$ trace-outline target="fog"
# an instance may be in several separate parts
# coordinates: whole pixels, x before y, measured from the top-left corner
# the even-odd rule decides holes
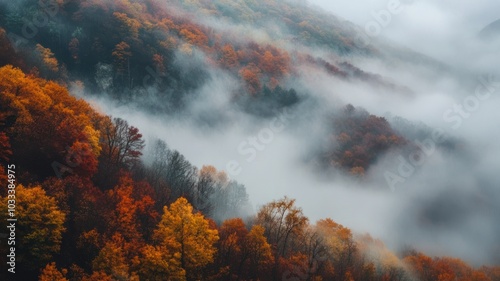
[[[485,26],[494,21],[500,4],[495,1],[447,1],[435,2],[421,0],[408,5],[383,31],[377,39],[389,45],[404,46],[446,65],[444,69],[425,63],[418,65],[409,60],[391,58],[391,51],[380,49],[384,56],[342,58],[369,72],[379,74],[384,80],[411,89],[411,93],[403,93],[358,80],[337,78],[305,66],[296,66],[298,75],[286,83],[302,93],[302,102],[269,118],[262,118],[245,112],[233,104],[232,93],[238,83],[235,78],[222,70],[210,69],[210,79],[188,103],[182,116],[152,115],[131,104],[119,104],[104,97],[84,96],[107,114],[127,119],[131,124],[138,127],[147,139],[160,138],[179,151],[196,166],[211,165],[227,172],[230,177],[245,185],[254,208],[285,195],[297,199],[297,203],[312,221],[329,217],[359,233],[369,232],[372,236],[382,239],[393,251],[409,245],[430,255],[458,256],[477,265],[500,262],[500,205],[500,180],[498,173],[500,154],[499,131],[500,82],[491,75],[498,75],[499,57],[493,53],[498,47],[498,40],[483,41],[476,36]],[[417,123],[422,122],[432,129],[441,129],[451,138],[458,140],[458,149],[450,152],[438,147],[424,157],[424,163],[392,190],[385,177],[385,172],[398,173],[399,155],[389,153],[367,172],[365,179],[357,180],[340,174],[333,177],[322,176],[311,162],[311,152],[323,144],[331,126],[324,117],[348,103],[367,109],[372,115],[385,116],[391,121],[393,116],[400,116]],[[312,0],[311,2],[361,26],[371,19],[370,12],[386,7],[388,1],[328,1]],[[484,94],[476,108],[461,115],[453,111],[455,103],[471,109],[467,104],[479,86]],[[249,144],[253,137],[261,141],[253,150]],[[318,47],[316,55],[329,52]],[[302,47],[289,45],[288,49],[298,49]],[[254,36],[267,37],[256,31]]]
[[[399,44],[409,47],[419,52],[450,63],[456,63],[463,66],[471,62],[472,57],[456,56],[471,52],[470,47],[475,44],[474,40],[476,35],[486,26],[499,19],[500,2],[492,0],[469,1],[465,0],[452,1],[412,0],[396,0],[401,3],[401,12],[391,16],[391,20],[380,35]],[[387,9],[390,0],[376,0],[372,1],[358,0],[350,1],[348,5],[344,0],[310,0],[309,2],[347,20],[351,21],[364,28],[368,22],[374,20],[373,14]]]

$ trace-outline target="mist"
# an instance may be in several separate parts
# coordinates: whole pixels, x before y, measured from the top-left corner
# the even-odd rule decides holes
[[[500,84],[498,66],[499,60],[494,51],[498,49],[498,37],[482,40],[477,36],[483,28],[497,19],[495,14],[500,8],[500,3],[488,0],[473,3],[448,1],[436,3],[422,0],[407,4],[374,41],[381,55],[372,57],[354,55],[349,57],[328,56],[330,51],[320,46],[283,45],[290,51],[307,51],[332,63],[350,62],[367,72],[377,74],[385,81],[410,90],[406,92],[358,80],[335,77],[324,71],[299,65],[288,83],[300,93],[301,102],[291,107],[276,110],[274,115],[266,118],[246,112],[234,104],[234,91],[238,85],[236,79],[225,71],[205,65],[210,77],[191,97],[185,100],[186,107],[180,115],[152,114],[135,104],[121,104],[106,96],[82,95],[104,113],[125,119],[141,130],[146,139],[163,138],[171,148],[181,151],[191,163],[200,168],[211,164],[245,186],[255,210],[261,205],[284,196],[294,198],[312,222],[328,217],[360,233],[368,232],[373,236],[381,239],[395,252],[408,245],[432,255],[458,256],[476,265],[500,263],[500,249],[491,246],[500,244],[500,206],[500,179],[497,175],[500,156],[499,131]],[[454,139],[460,148],[450,152],[435,143],[432,153],[424,155],[423,163],[409,176],[391,188],[385,175],[388,171],[396,175],[400,164],[397,153],[388,153],[367,171],[366,178],[359,180],[339,172],[327,177],[315,171],[313,154],[329,136],[328,115],[340,109],[347,104],[364,108],[371,114],[386,117],[391,124],[395,117],[400,117],[433,130],[442,130],[448,139]],[[388,1],[362,1],[351,2],[311,0],[311,3],[356,24],[362,29],[365,23],[372,19],[370,13],[384,8]],[[202,22],[223,30],[225,23],[212,18],[202,18]],[[479,86],[483,94],[476,107],[468,104]],[[264,42],[270,38],[269,33],[255,31],[249,35]],[[424,56],[436,64],[414,63],[415,54]],[[471,109],[461,115],[454,110],[455,103]],[[415,141],[432,140],[432,134],[421,134]],[[147,98],[150,104],[165,102],[153,95]],[[250,27],[239,26],[227,30],[237,33]],[[383,49],[392,45],[404,58],[393,56],[393,49]],[[251,146],[252,139],[258,139],[258,146]],[[274,30],[276,25],[269,23],[269,29]]]

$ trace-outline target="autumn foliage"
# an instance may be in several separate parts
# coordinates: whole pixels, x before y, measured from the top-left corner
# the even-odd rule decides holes
[[[385,118],[372,115],[362,109],[356,108],[349,104],[332,118],[332,128],[334,128],[334,132],[330,137],[328,146],[329,150],[325,152],[324,160],[333,166],[347,170],[352,175],[362,177],[371,165],[375,163],[380,155],[392,149],[402,148],[408,141],[403,137],[393,130],[388,122]]]
[[[317,17],[307,9],[290,8],[287,1],[265,0],[261,1],[101,0],[57,0],[59,12],[26,43],[16,44],[8,35],[20,31],[24,17],[36,15],[40,1],[23,1],[23,14],[0,6],[0,183],[5,186],[5,164],[14,162],[17,167],[19,280],[98,281],[131,280],[405,280],[500,280],[500,269],[496,267],[475,268],[456,258],[427,256],[417,252],[395,255],[381,242],[367,235],[359,236],[348,228],[329,218],[311,222],[294,200],[287,197],[263,204],[253,216],[245,187],[212,166],[195,167],[181,154],[160,140],[153,144],[147,162],[142,155],[147,152],[144,136],[129,120],[103,115],[86,102],[71,95],[67,88],[74,84],[75,76],[90,92],[104,92],[117,99],[132,99],[130,91],[148,92],[152,86],[161,101],[149,106],[164,110],[179,111],[185,98],[210,78],[199,65],[214,67],[237,81],[234,95],[265,104],[270,108],[292,106],[300,101],[300,94],[285,85],[302,64],[319,67],[336,76],[379,80],[349,64],[319,59],[290,51],[277,42],[301,42],[305,45],[318,44],[343,55],[354,50],[369,52],[349,41],[349,30],[337,30],[327,23],[327,17]],[[386,120],[349,105],[332,118],[331,137],[320,160],[361,178],[384,152],[406,145],[406,140],[392,129]],[[292,36],[261,40],[237,40],[241,36],[230,29],[215,29],[195,21],[196,12],[258,25],[263,15],[280,18]],[[7,202],[6,190],[0,190],[0,218],[5,221]],[[1,254],[0,263],[5,264],[6,255]],[[1,241],[2,254],[7,245]],[[180,68],[178,60],[187,62]]]

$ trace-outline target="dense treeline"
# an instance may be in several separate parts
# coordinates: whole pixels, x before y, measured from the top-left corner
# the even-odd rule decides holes
[[[326,151],[322,151],[320,161],[328,163],[328,165],[348,171],[352,175],[364,177],[366,171],[377,161],[378,157],[382,155],[390,149],[397,149],[401,150],[407,145],[411,145],[411,142],[406,139],[392,128],[388,121],[384,118],[369,114],[366,110],[348,104],[341,110],[335,113],[331,118],[331,130],[333,132],[325,146]]]
[[[159,104],[147,104],[171,111],[182,107],[185,98],[205,83],[209,77],[209,69],[213,67],[225,70],[241,80],[240,91],[254,96],[262,94],[265,88],[275,89],[291,71],[291,58],[287,51],[265,43],[251,41],[232,40],[222,32],[192,21],[192,17],[184,16],[173,9],[165,9],[162,3],[152,0],[130,1],[126,0],[106,1],[76,1],[72,0],[39,2],[34,0],[25,0],[22,5],[0,3],[0,48],[5,49],[0,60],[22,67],[26,71],[39,73],[42,77],[66,81],[70,79],[81,79],[87,88],[96,92],[103,91],[125,100],[138,91],[146,92],[151,87],[163,102]],[[36,19],[41,14],[47,17],[47,22],[35,27]],[[13,50],[22,56],[23,62],[12,61]]]
[[[84,101],[70,96],[66,87],[85,88],[87,92],[108,94],[119,100],[137,102],[149,109],[170,113],[182,109],[188,97],[193,95],[209,80],[213,68],[228,73],[239,83],[233,98],[244,110],[264,116],[273,115],[277,108],[297,105],[305,95],[288,86],[302,67],[321,70],[340,79],[356,78],[381,87],[406,91],[341,59],[346,54],[371,54],[372,46],[362,47],[354,43],[355,31],[349,25],[295,1],[263,0],[259,1],[53,0],[0,2],[0,79],[0,184],[7,187],[6,164],[15,164],[17,183],[16,272],[19,280],[296,280],[500,280],[500,267],[473,268],[455,257],[431,258],[412,249],[395,255],[370,235],[358,235],[330,218],[311,223],[293,200],[286,197],[264,205],[253,214],[245,187],[212,166],[194,167],[183,155],[160,140],[146,144],[140,130],[122,119],[100,114]],[[408,141],[382,118],[371,115],[361,109],[348,106],[331,118],[333,133],[321,157],[322,161],[361,177],[384,152],[406,145]],[[334,51],[335,55],[319,58],[289,47],[298,44],[305,47],[323,47]],[[221,28],[203,21],[215,18],[237,24],[235,28]],[[2,187],[0,219],[5,222],[7,190]],[[270,25],[275,27],[256,36],[247,35],[246,23],[256,31]],[[2,240],[0,262],[5,264],[7,244]],[[147,98],[153,93],[153,102]]]
[[[250,1],[217,1],[95,0],[49,0],[45,1],[25,0],[20,4],[0,2],[0,63],[18,66],[26,72],[65,82],[80,80],[90,92],[109,94],[120,100],[133,101],[149,108],[171,113],[182,109],[188,99],[210,79],[212,68],[224,71],[235,77],[240,84],[234,91],[235,101],[243,100],[243,108],[262,113],[257,106],[248,106],[247,97],[261,98],[270,110],[293,105],[300,101],[300,95],[287,84],[298,74],[298,68],[306,66],[325,71],[342,79],[352,77],[389,88],[395,87],[378,76],[367,73],[342,60],[342,56],[353,53],[364,54],[372,53],[371,49],[353,42],[352,38],[356,38],[355,28],[335,18],[297,2],[268,0],[255,2]],[[334,51],[337,55],[326,59],[313,57],[299,48],[289,46],[319,46]],[[205,23],[215,19],[240,24],[247,24],[267,36],[249,34],[242,36],[249,27],[223,28]],[[268,24],[276,25],[277,31],[263,29]],[[145,96],[151,96],[162,102],[153,102]]]
[[[367,235],[360,236],[329,218],[312,224],[292,198],[283,198],[264,205],[253,216],[247,208],[249,204],[244,186],[228,179],[224,173],[208,165],[199,170],[193,166],[178,152],[170,149],[165,142],[158,140],[152,144],[151,155],[143,156],[145,144],[138,128],[129,125],[127,121],[98,114],[84,101],[72,97],[64,87],[9,66],[0,68],[1,129],[0,136],[0,160],[3,168],[8,163],[15,163],[18,183],[16,191],[17,207],[16,275],[22,280],[123,280],[500,280],[500,269],[496,267],[473,268],[456,258],[432,258],[410,249],[397,257],[380,242]],[[1,218],[5,220],[7,204],[6,189],[2,189]],[[379,126],[380,133],[387,133],[380,119]],[[0,185],[7,186],[4,170]],[[6,255],[2,254],[1,262],[5,264]],[[2,252],[7,244],[2,243]]]

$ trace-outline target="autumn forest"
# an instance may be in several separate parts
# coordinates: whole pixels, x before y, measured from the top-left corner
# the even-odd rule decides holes
[[[253,1],[115,0],[25,0],[0,4],[0,219],[6,223],[15,208],[15,244],[10,245],[3,222],[0,240],[0,280],[81,281],[144,280],[231,280],[446,281],[500,281],[500,267],[492,263],[477,265],[454,256],[427,254],[415,244],[393,249],[373,234],[351,230],[349,220],[338,221],[336,214],[324,211],[321,219],[309,218],[297,198],[284,194],[266,202],[252,202],[253,185],[234,177],[224,166],[213,163],[195,164],[181,148],[160,137],[150,137],[136,120],[111,113],[94,101],[103,98],[117,104],[174,120],[186,119],[217,74],[231,80],[227,95],[229,110],[256,122],[268,122],[284,109],[296,111],[303,107],[319,108],[311,89],[296,81],[315,71],[344,83],[363,83],[378,90],[394,92],[401,96],[413,96],[414,92],[392,80],[363,68],[352,57],[383,56],[377,46],[361,44],[355,40],[356,27],[315,8],[306,7],[299,1],[258,0]],[[317,113],[325,125],[320,129],[324,137],[310,148],[302,161],[319,177],[343,179],[361,185],[369,185],[373,172],[389,153],[397,153],[406,156],[421,148],[413,139],[429,134],[430,126],[398,117],[381,116],[355,104],[335,101],[335,107]],[[219,130],[224,124],[236,121],[208,106],[194,122],[203,130]],[[435,148],[451,154],[465,147],[461,139],[450,137]],[[15,275],[7,270],[13,248],[15,252]],[[419,62],[441,69],[442,65],[422,56]],[[316,55],[313,48],[322,48],[328,55]],[[272,179],[262,188],[273,189]],[[305,121],[312,116],[299,114]],[[253,175],[266,178],[271,175]]]

